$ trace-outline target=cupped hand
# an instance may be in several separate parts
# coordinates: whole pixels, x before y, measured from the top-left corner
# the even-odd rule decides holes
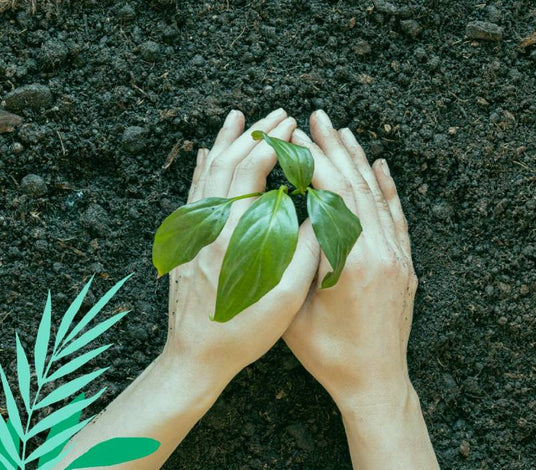
[[[363,231],[350,254],[338,283],[333,287],[321,290],[320,283],[327,272],[331,270],[328,261],[322,253],[318,274],[304,305],[283,338],[300,361],[328,391],[339,406],[375,405],[393,400],[406,395],[411,386],[407,373],[406,351],[412,320],[413,304],[417,281],[412,264],[407,226],[395,185],[385,160],[377,160],[371,167],[362,149],[349,129],[335,130],[324,111],[317,111],[311,116],[310,125],[314,143],[299,129],[293,133],[292,142],[310,148],[315,161],[313,184],[316,188],[330,190],[342,196],[346,204],[360,219]]]
[[[203,249],[193,261],[173,269],[170,273],[169,332],[164,354],[183,360],[192,359],[198,365],[197,372],[219,377],[224,384],[244,367],[261,356],[282,336],[305,299],[318,265],[319,249],[309,222],[300,227],[298,244],[292,261],[286,270],[280,283],[260,300],[227,323],[213,322],[210,317],[214,312],[219,272],[230,237],[240,217],[256,199],[250,198],[234,202],[231,213],[225,228],[215,242]],[[281,109],[273,112],[244,132],[244,115],[238,111],[231,111],[217,137],[212,150],[203,149],[199,151],[188,202],[192,202],[208,197],[233,197],[265,190],[267,176],[276,163],[276,154],[265,142],[254,141],[251,135],[251,130],[262,130],[275,137],[289,141],[297,123]]]

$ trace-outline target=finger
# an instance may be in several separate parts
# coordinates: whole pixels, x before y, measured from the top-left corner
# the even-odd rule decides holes
[[[381,191],[390,211],[394,226],[397,242],[407,258],[411,260],[411,254],[410,241],[408,231],[408,226],[397,191],[395,183],[390,173],[386,160],[382,159],[375,161],[372,167]]]
[[[352,212],[356,213],[357,209],[356,201],[350,184],[330,161],[319,146],[314,143],[306,133],[297,128],[293,133],[291,142],[309,149],[314,160],[314,172],[312,180],[313,186],[318,189],[328,190],[339,194],[343,199],[345,203]]]
[[[194,202],[199,199],[199,180],[202,173],[204,169],[205,164],[209,151],[205,148],[201,148],[198,150],[197,157],[196,166],[193,175],[192,179],[192,183],[190,189],[187,202],[189,203]]]
[[[346,205],[354,214],[358,214],[356,201],[351,186],[348,182],[337,170],[319,147],[300,129],[296,129],[293,134],[292,139],[292,143],[309,148],[315,163],[315,167],[312,182],[315,188],[327,190],[334,192],[342,197]],[[322,253],[318,270],[320,282],[328,272],[332,270],[331,266],[324,253]]]
[[[394,225],[388,205],[380,188],[375,174],[367,160],[365,153],[353,134],[349,129],[346,128],[339,131],[341,141],[352,158],[354,168],[360,173],[367,183],[373,196],[378,214],[382,224],[383,228],[386,232],[388,237],[395,237],[395,232]]]
[[[266,178],[277,162],[277,157],[275,151],[266,142],[261,141],[244,160],[237,165],[227,197],[229,198],[264,191],[266,187]],[[294,118],[287,118],[268,134],[271,136],[288,141],[297,125]],[[256,198],[248,198],[234,202],[228,225],[235,226],[238,222],[238,220],[247,209],[254,202]]]
[[[218,134],[210,152],[212,158],[228,148],[243,132],[245,123],[245,118],[242,112],[235,110],[231,110],[227,116],[221,129]]]
[[[231,145],[214,157],[210,153],[208,157],[208,166],[204,180],[204,197],[210,196],[221,197],[225,197],[228,193],[229,189],[236,166],[260,143],[252,138],[251,133],[254,130],[260,130],[268,133],[287,117],[286,112],[282,109],[278,109],[256,123],[239,137],[231,143]]]
[[[339,173],[344,174],[351,186],[357,205],[357,214],[362,222],[364,233],[372,234],[375,238],[379,237],[383,237],[377,209],[372,194],[368,185],[358,171],[352,170],[353,163],[336,130],[332,127],[331,122],[324,112],[314,112],[311,117],[310,123],[312,135],[315,141],[327,156],[329,160],[339,171]]]
[[[236,166],[231,185],[227,197],[233,197],[245,194],[264,191],[266,184],[266,178],[277,162],[277,156],[273,148],[263,140]],[[268,135],[282,140],[289,141],[293,132],[297,125],[294,118],[290,117],[284,120],[275,127]]]

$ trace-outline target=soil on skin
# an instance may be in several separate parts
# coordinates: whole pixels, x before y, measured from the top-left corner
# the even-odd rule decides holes
[[[347,126],[356,132],[370,159],[387,158],[409,221],[416,270],[420,279],[409,351],[410,370],[442,469],[536,469],[536,326],[536,44],[529,39],[536,32],[536,7],[532,0],[465,1],[270,1],[65,1],[60,4],[37,1],[35,14],[23,4],[0,13],[0,99],[5,109],[24,118],[24,124],[0,127],[0,357],[10,376],[15,377],[15,330],[31,346],[48,290],[52,291],[54,315],[61,315],[92,273],[98,274],[83,311],[120,278],[135,272],[104,314],[127,307],[134,311],[101,341],[116,345],[87,370],[103,365],[113,366],[90,390],[108,387],[100,406],[110,401],[154,359],[164,344],[167,327],[167,278],[157,280],[151,262],[152,234],[164,217],[185,201],[198,146],[210,146],[229,109],[242,109],[250,123],[281,105],[306,129],[311,110],[325,108],[337,127]],[[281,342],[263,358],[240,373],[167,463],[165,469],[351,469],[341,416],[325,391],[310,377]],[[501,28],[473,26],[467,32],[486,39],[466,38],[466,26],[475,20],[493,23]],[[161,169],[177,141],[181,150],[166,170]]]

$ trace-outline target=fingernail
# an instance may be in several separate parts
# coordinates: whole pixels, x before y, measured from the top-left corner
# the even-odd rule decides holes
[[[311,142],[311,140],[307,134],[300,129],[295,129],[293,133],[293,137],[305,142]]]
[[[224,125],[229,124],[230,124],[235,120],[239,113],[237,110],[234,109],[230,111],[225,120]]]
[[[381,161],[381,165],[383,173],[387,176],[390,176],[390,171],[387,163],[385,159],[382,159]]]
[[[278,108],[278,109],[272,112],[266,117],[271,118],[272,118],[284,115],[285,114],[286,114],[285,110],[282,108]]]
[[[326,127],[331,128],[333,127],[330,119],[326,113],[322,110],[319,110],[315,111],[315,117],[320,124]]]

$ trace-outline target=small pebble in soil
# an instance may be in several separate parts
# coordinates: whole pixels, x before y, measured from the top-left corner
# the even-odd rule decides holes
[[[16,127],[22,124],[23,118],[15,114],[10,113],[0,108],[0,134],[14,131]]]
[[[464,440],[460,443],[459,450],[460,453],[463,457],[468,458],[469,456],[470,450],[470,446],[468,442]]]
[[[88,207],[84,213],[80,217],[80,224],[88,230],[92,236],[106,236],[108,233],[108,215],[106,211],[103,207],[95,203],[91,203]]]
[[[46,194],[47,190],[47,186],[45,180],[41,176],[33,174],[27,174],[21,181],[20,188],[24,193],[34,197],[38,197]]]
[[[145,148],[148,131],[144,128],[136,126],[126,127],[122,137],[122,141],[123,149],[130,153],[139,153]]]
[[[295,423],[297,424],[292,424],[286,427],[286,430],[291,437],[295,440],[297,447],[303,450],[308,451],[314,451],[314,443],[312,438],[310,434],[302,423]]]
[[[391,3],[384,0],[373,0],[374,7],[377,12],[389,15],[396,15],[398,9],[395,5]]]
[[[423,29],[421,25],[415,20],[410,19],[408,20],[404,20],[400,22],[400,25],[403,32],[408,36],[412,38],[416,38],[422,31]]]
[[[38,57],[43,67],[48,68],[54,68],[63,63],[67,59],[68,55],[68,50],[64,43],[60,41],[56,40],[49,40],[42,45],[38,53]]]
[[[489,21],[495,23],[500,22],[502,18],[502,14],[500,10],[494,6],[490,5],[486,8]]]
[[[440,64],[440,60],[438,56],[434,56],[429,60],[428,64],[432,70],[434,70],[438,68]]]
[[[441,220],[445,221],[449,221],[451,216],[453,212],[452,208],[448,205],[444,203],[437,203],[433,205],[432,206],[431,210],[434,216]]]
[[[197,54],[192,58],[191,63],[194,66],[203,66],[205,63],[206,62],[204,57],[202,55],[198,54]]]
[[[324,101],[322,98],[314,97],[316,98],[312,98],[311,102],[313,106],[314,109],[323,109],[324,107],[325,102]]]
[[[355,46],[354,47],[355,53],[361,56],[367,55],[372,51],[370,43],[367,41],[362,39],[358,39]]]
[[[483,40],[492,41],[501,41],[503,33],[503,28],[494,23],[487,22],[481,21],[474,21],[468,23],[466,27],[466,36],[471,39]]]
[[[136,15],[134,8],[130,5],[129,4],[125,4],[124,6],[119,9],[118,14],[119,18],[123,21],[126,22],[134,20]]]
[[[423,62],[426,58],[427,55],[425,49],[421,47],[417,47],[414,52],[414,55],[416,59],[420,62]]]
[[[13,154],[18,155],[22,153],[24,149],[23,145],[19,142],[14,142],[11,147],[11,150]]]
[[[140,54],[143,59],[147,62],[156,62],[160,58],[161,54],[161,48],[159,44],[153,41],[147,41],[140,45]]]
[[[371,142],[370,147],[371,154],[376,157],[382,155],[384,151],[384,147],[381,141],[377,140],[375,140]]]
[[[16,112],[20,112],[25,109],[37,110],[41,108],[47,108],[52,105],[53,99],[52,94],[48,86],[38,84],[30,84],[17,88],[5,96],[5,108],[10,111]]]

